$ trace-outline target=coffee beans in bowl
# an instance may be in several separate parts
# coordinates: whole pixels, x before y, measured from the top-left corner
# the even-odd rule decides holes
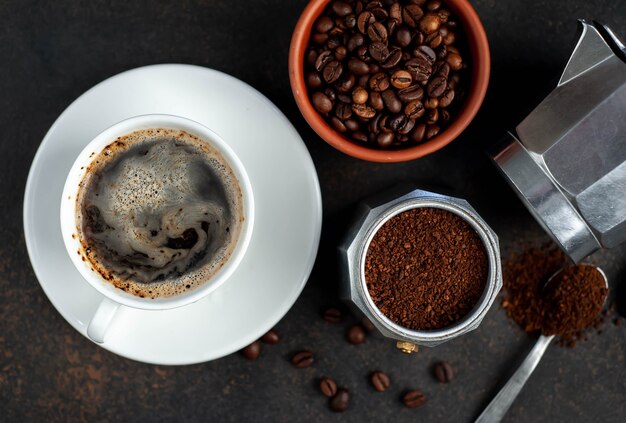
[[[328,143],[353,156],[376,161],[402,161],[422,156],[436,150],[454,139],[469,123],[479,108],[485,93],[489,74],[488,46],[482,26],[471,6],[465,0],[423,0],[369,1],[355,0],[313,1],[304,12],[294,33],[290,54],[290,77],[296,101],[308,122]]]

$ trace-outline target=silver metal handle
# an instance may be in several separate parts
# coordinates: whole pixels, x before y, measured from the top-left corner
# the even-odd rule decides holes
[[[539,362],[547,348],[553,340],[554,335],[548,336],[541,335],[538,340],[521,365],[481,414],[476,421],[476,423],[491,423],[500,422],[522,389]]]

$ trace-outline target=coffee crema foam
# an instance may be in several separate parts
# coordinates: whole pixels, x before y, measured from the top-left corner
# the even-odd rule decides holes
[[[77,228],[83,251],[78,251],[102,277],[117,287],[139,297],[160,298],[179,294],[207,282],[228,260],[236,244],[244,218],[242,193],[235,174],[220,153],[205,141],[182,130],[157,128],[136,131],[118,138],[94,157],[80,184],[77,199]]]

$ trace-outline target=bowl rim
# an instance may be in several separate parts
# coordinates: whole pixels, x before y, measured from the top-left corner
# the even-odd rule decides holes
[[[445,130],[430,140],[415,146],[397,150],[378,150],[357,144],[334,130],[313,107],[309,99],[304,77],[304,56],[308,43],[313,23],[331,0],[311,0],[303,11],[297,23],[292,36],[289,53],[289,77],[293,95],[301,113],[313,130],[330,145],[350,156],[373,162],[404,162],[422,157],[439,150],[454,140],[462,133],[475,117],[485,97],[489,82],[490,72],[490,50],[485,30],[476,12],[470,3],[465,0],[444,0],[445,4],[457,15],[467,38],[473,68],[469,86],[469,92],[459,113]]]

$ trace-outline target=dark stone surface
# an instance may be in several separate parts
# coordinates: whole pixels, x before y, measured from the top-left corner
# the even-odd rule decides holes
[[[380,165],[349,158],[326,145],[310,129],[299,114],[289,88],[286,63],[291,32],[306,1],[150,1],[88,0],[60,1],[0,0],[0,155],[3,161],[0,180],[0,365],[0,419],[5,421],[62,420],[318,421],[327,420],[374,421],[469,421],[476,417],[533,343],[495,305],[478,331],[449,343],[408,357],[396,351],[393,343],[376,334],[359,346],[350,346],[343,340],[351,319],[335,327],[318,318],[322,305],[338,303],[334,249],[357,200],[401,180],[411,179],[450,187],[470,200],[499,234],[505,256],[523,241],[538,244],[546,237],[484,156],[482,149],[502,130],[515,122],[541,98],[566,61],[576,29],[576,17],[595,18],[611,24],[619,35],[626,36],[626,2],[610,0],[574,1],[481,0],[473,2],[483,20],[491,42],[493,70],[489,95],[475,123],[454,144],[424,159],[405,164]],[[306,142],[318,170],[324,202],[324,232],[316,267],[303,295],[277,327],[283,338],[277,346],[264,345],[260,359],[250,362],[235,354],[212,363],[183,367],[158,367],[126,360],[99,348],[74,331],[52,307],[35,279],[25,249],[21,218],[23,191],[29,166],[44,133],[68,104],[89,87],[114,74],[137,66],[167,62],[194,63],[228,72],[261,90],[291,119]],[[608,322],[602,332],[571,350],[551,347],[507,417],[506,421],[623,421],[626,414],[625,330]],[[342,416],[332,415],[317,387],[318,379],[329,375],[351,391],[351,408]],[[626,285],[626,246],[594,256],[604,265],[613,287],[624,300]],[[431,374],[431,366],[438,360],[450,361],[458,374],[451,384],[439,385]],[[292,351],[310,347],[318,358],[311,368],[296,370],[287,360]],[[403,409],[399,398],[407,388],[424,390],[428,403],[415,410]],[[376,393],[367,380],[374,369],[389,373],[392,386],[386,393]]]

